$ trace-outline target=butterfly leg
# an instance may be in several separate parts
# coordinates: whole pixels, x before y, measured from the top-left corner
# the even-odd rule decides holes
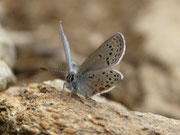
[[[72,96],[73,90],[72,92],[71,90],[69,97],[70,99]]]
[[[72,94],[77,94],[77,92],[79,88],[77,84],[77,82],[72,82],[70,89],[71,90],[70,95],[70,99],[72,96]]]
[[[89,104],[81,99],[82,98],[77,99],[83,104],[86,105],[91,108],[94,107],[95,107],[95,105]]]
[[[88,93],[87,91],[85,94],[85,98],[90,100],[94,102],[97,102],[95,100],[91,98],[91,97]]]
[[[90,97],[92,96],[88,96],[90,95],[86,92],[85,97],[86,99],[92,101],[93,103],[93,105],[91,105],[92,107],[96,105],[96,101],[95,100]]]
[[[66,83],[64,83],[63,86],[63,88],[61,92],[61,95],[63,95],[66,87]]]
[[[76,89],[72,89],[70,93],[69,98],[73,97],[72,96],[72,94],[77,94],[77,90]]]
[[[93,99],[90,97],[86,99],[88,99],[88,100],[92,101],[95,106],[97,102]]]
[[[92,105],[85,102],[81,99],[78,100],[83,104],[86,105],[91,108],[94,107]]]

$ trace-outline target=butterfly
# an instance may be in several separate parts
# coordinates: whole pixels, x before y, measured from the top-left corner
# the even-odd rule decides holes
[[[71,55],[68,41],[64,33],[62,24],[60,21],[61,35],[63,44],[65,52],[68,68],[68,72],[66,78],[66,80],[63,86],[63,91],[65,87],[66,88],[70,89],[72,94],[73,93],[80,94],[86,97],[87,98],[91,98],[91,96],[108,92],[114,88],[116,83],[121,80],[123,79],[123,77],[122,73],[114,69],[111,68],[118,64],[119,64],[125,53],[126,48],[124,36],[120,33],[119,32],[115,34],[101,44],[99,48],[98,48],[78,67],[71,59]]]

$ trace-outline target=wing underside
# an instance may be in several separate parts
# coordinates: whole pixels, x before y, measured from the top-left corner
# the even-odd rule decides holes
[[[111,69],[102,69],[104,70],[100,70],[92,71],[88,72],[83,75],[82,74],[79,78],[79,83],[80,89],[79,93],[83,94],[81,95],[91,96],[97,94],[105,93],[107,91],[113,88],[117,82],[123,79],[123,75],[118,71]]]
[[[90,71],[98,70],[112,67],[117,64],[119,63],[123,56],[125,51],[125,42],[124,37],[121,33],[117,33],[104,42],[100,47],[87,58],[80,67],[78,71],[78,74],[83,74]]]

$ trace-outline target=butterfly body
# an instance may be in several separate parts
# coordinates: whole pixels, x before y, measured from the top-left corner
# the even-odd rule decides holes
[[[80,74],[76,74],[73,72],[69,73],[67,77],[66,78],[65,87],[69,89],[74,93],[77,93],[83,95],[88,98],[89,98],[93,95],[105,93],[109,91],[110,89],[115,87],[115,83],[123,79],[123,75],[119,72],[115,70],[111,69],[105,69],[103,70],[99,70],[88,72],[84,74],[78,75]]]
[[[63,28],[61,22],[60,23],[61,31],[61,35],[65,52],[68,68],[68,72],[66,77],[66,81],[64,84],[63,91],[65,87],[66,88],[70,89],[72,93],[80,94],[85,96],[85,97],[89,98],[94,95],[99,94],[101,94],[109,91],[114,88],[116,83],[123,79],[123,75],[119,71],[112,69],[115,65],[119,64],[121,60],[124,55],[126,49],[124,36],[120,33],[119,32],[115,34],[108,39],[100,45],[100,47],[95,50],[80,66],[79,69],[76,64],[71,61],[71,56],[70,51],[69,44],[65,35],[63,31]],[[48,69],[42,68],[44,70],[59,72],[63,72],[61,71],[52,69]]]
[[[116,86],[114,84],[123,79],[123,75],[118,71],[111,68],[119,63],[123,56],[125,51],[125,41],[123,36],[121,33],[117,33],[104,42],[99,48],[88,57],[82,65],[78,68],[76,64],[72,63],[72,71],[68,73],[67,77],[66,78],[65,87],[69,89],[74,93],[77,93],[89,98],[93,95],[100,94],[107,92]]]

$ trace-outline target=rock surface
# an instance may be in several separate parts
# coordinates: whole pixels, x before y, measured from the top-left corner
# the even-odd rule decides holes
[[[74,95],[72,98],[69,98],[69,92],[65,91],[63,95],[59,93],[58,89],[62,89],[63,82],[59,80],[49,81],[39,84],[31,84],[26,87],[12,87],[5,91],[0,93],[0,130],[1,134],[9,135],[14,134],[49,135],[63,134],[66,135],[72,134],[83,135],[99,134],[108,135],[115,135],[113,134],[122,135],[180,135],[180,121],[168,118],[158,115],[150,113],[146,113],[134,112],[128,111],[122,107],[114,105],[103,103],[97,103],[94,106],[94,102],[87,100],[82,97],[78,97]],[[80,102],[80,98],[83,102],[85,103]]]

